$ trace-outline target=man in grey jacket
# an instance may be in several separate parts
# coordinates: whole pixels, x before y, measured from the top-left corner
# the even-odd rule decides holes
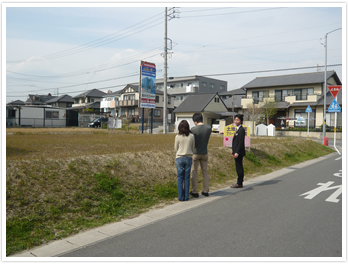
[[[191,176],[191,181],[192,191],[189,193],[194,197],[199,197],[198,190],[198,181],[197,177],[198,167],[200,165],[202,171],[203,181],[203,188],[202,195],[209,196],[209,184],[208,167],[207,169],[208,161],[208,152],[207,147],[211,133],[211,126],[203,124],[203,117],[201,113],[195,113],[192,118],[195,126],[190,129],[194,135],[195,139],[195,149],[193,153],[192,162],[193,162]]]

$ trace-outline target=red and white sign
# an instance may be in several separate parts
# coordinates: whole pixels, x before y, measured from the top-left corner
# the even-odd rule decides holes
[[[337,86],[328,86],[328,88],[330,91],[333,97],[335,98],[337,94],[338,94],[342,87],[341,85]]]

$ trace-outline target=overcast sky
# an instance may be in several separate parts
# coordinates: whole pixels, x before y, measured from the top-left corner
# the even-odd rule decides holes
[[[25,101],[29,94],[75,95],[94,88],[115,91],[122,89],[128,83],[138,82],[140,61],[144,60],[155,63],[157,67],[157,78],[162,78],[164,74],[164,60],[162,56],[164,50],[165,16],[165,4],[155,4],[131,7],[117,6],[113,4],[97,4],[88,6],[80,4],[55,4],[55,6],[40,4],[32,5],[9,4],[3,3],[3,42],[6,46],[3,63],[3,86],[6,81],[6,103],[19,99]],[[176,77],[194,75],[201,75],[228,81],[228,91],[239,88],[257,77],[313,72],[317,71],[316,65],[325,66],[325,49],[323,45],[326,33],[343,28],[328,34],[327,57],[328,70],[335,70],[342,81],[342,63],[345,68],[345,41],[346,23],[342,8],[346,4],[308,4],[304,6],[292,4],[273,3],[267,4],[249,4],[245,7],[234,4],[179,4],[175,7],[175,18],[168,20],[167,29],[168,44],[173,47],[168,58],[168,77]],[[262,71],[287,69],[309,67],[297,70],[261,72]],[[173,13],[172,7],[168,7],[168,15]],[[324,71],[323,67],[318,70]]]

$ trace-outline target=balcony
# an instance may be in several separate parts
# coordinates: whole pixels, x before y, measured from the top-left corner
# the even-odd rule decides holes
[[[129,107],[127,106],[131,107],[132,105],[132,107],[136,106],[137,108],[138,104],[138,100],[120,100],[122,101],[117,101],[116,104],[117,107]]]

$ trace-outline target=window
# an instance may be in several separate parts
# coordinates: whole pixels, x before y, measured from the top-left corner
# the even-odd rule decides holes
[[[8,118],[15,118],[16,110],[12,109],[13,110],[9,109],[8,112]]]
[[[282,101],[283,101],[282,98],[282,90],[275,90],[275,99],[277,102]]]
[[[135,109],[133,108],[131,109],[129,109],[128,115],[135,115]]]
[[[309,95],[313,95],[314,93],[314,89],[312,88],[305,88],[301,89],[294,89],[294,95],[296,96],[296,100],[307,100],[308,96]]]
[[[253,91],[252,94],[252,98],[256,101],[254,101],[257,105],[260,100],[262,103],[263,99],[264,98],[270,97],[269,96],[269,91],[267,90],[263,91]]]
[[[203,87],[206,87],[207,85],[207,83],[206,82],[202,82]]]
[[[289,90],[285,90],[281,91],[283,92],[282,99],[282,101],[285,101],[285,97],[292,96],[293,96],[293,90],[291,89],[287,89]]]
[[[92,98],[90,102],[94,102],[94,98]]]
[[[156,103],[159,103],[159,96],[156,96]]]
[[[304,109],[299,109],[301,110],[295,110],[295,117],[297,120],[295,122],[295,126],[298,127],[305,127],[306,125],[306,117],[305,119],[306,113]]]
[[[156,117],[160,117],[161,115],[161,110],[157,109],[155,109],[154,112],[154,116]]]
[[[225,89],[225,86],[221,85],[220,84],[220,88],[221,90]]]
[[[214,89],[215,88],[215,84],[211,83],[210,84],[210,88]]]
[[[220,98],[216,97],[214,98],[214,102],[219,103],[219,99]]]
[[[168,104],[171,104],[171,97],[169,96],[168,98],[167,96]]]
[[[58,119],[59,117],[59,112],[57,111],[46,111],[46,119]]]

